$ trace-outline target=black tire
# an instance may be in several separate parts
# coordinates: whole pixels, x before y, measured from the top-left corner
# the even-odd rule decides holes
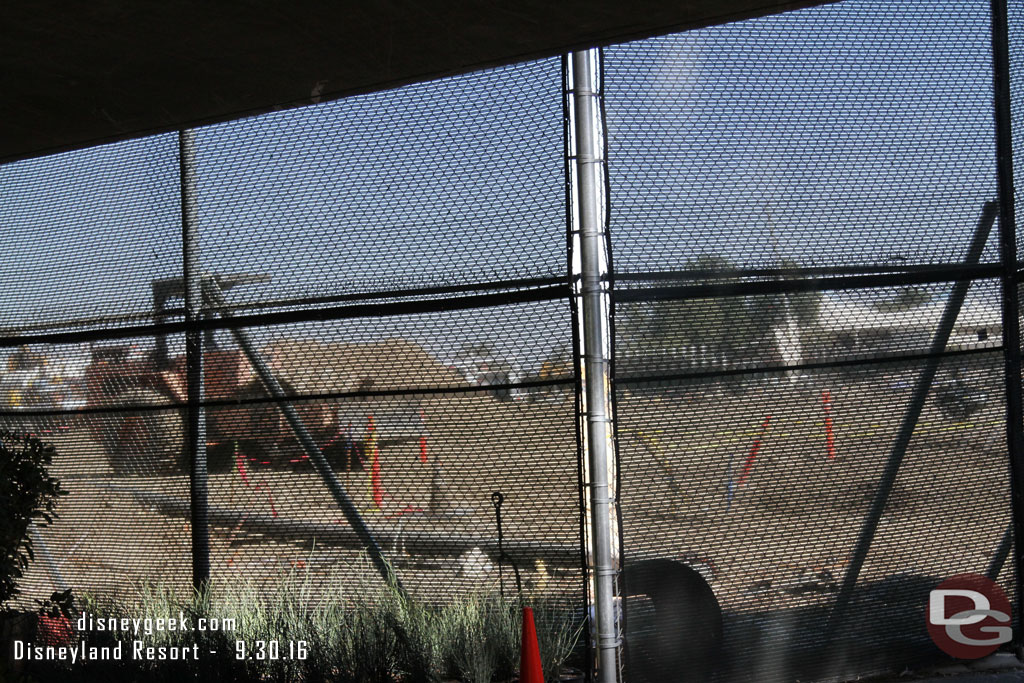
[[[185,428],[184,416],[180,410],[164,410],[128,411],[100,417],[103,422],[99,431],[111,465],[116,475],[164,475],[183,471]],[[167,405],[172,399],[152,389],[135,388],[118,395],[113,402],[114,406],[154,406]]]
[[[624,573],[624,595],[626,599],[627,635],[626,662],[628,681],[653,683],[683,683],[708,681],[713,674],[722,646],[722,611],[710,586],[698,571],[682,563],[667,559],[652,559],[627,566]]]

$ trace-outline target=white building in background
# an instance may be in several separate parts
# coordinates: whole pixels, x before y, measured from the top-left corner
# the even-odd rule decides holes
[[[796,319],[791,315],[787,315],[782,324],[778,325],[772,330],[778,355],[784,365],[794,367],[800,366],[804,361],[804,355],[800,327]],[[786,372],[792,382],[798,381],[805,375],[795,370]]]
[[[819,319],[820,328],[827,335],[832,351],[837,354],[903,354],[924,353],[929,351],[947,302],[939,301],[900,311],[880,311],[874,306],[856,302],[846,302],[826,296],[822,302]],[[946,351],[993,348],[1000,346],[1002,331],[1002,312],[998,306],[978,301],[966,301],[962,307],[946,347]]]

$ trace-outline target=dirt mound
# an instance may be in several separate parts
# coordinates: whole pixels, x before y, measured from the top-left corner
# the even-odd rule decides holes
[[[299,392],[306,393],[321,392],[374,391],[461,386],[466,383],[456,372],[447,367],[414,342],[398,338],[392,338],[380,342],[368,343],[327,343],[304,339],[289,339],[276,342],[270,346],[271,365]]]

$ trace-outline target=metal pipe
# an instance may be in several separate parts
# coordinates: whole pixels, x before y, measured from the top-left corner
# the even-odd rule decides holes
[[[615,613],[615,583],[618,572],[612,557],[612,538],[613,500],[609,481],[610,449],[609,426],[609,370],[605,344],[606,334],[606,294],[604,286],[604,221],[601,198],[601,175],[604,163],[599,136],[600,97],[595,80],[599,56],[597,48],[573,53],[571,61],[572,73],[581,251],[584,361],[587,449],[591,521],[591,552],[595,589],[595,639],[597,644],[598,676],[599,683],[612,683],[618,680],[621,640]]]
[[[953,286],[931,345],[929,357],[919,376],[871,506],[863,524],[859,538],[832,611],[825,634],[826,643],[831,640],[842,621],[863,564],[869,550],[904,456],[918,421],[944,351],[970,285],[971,281],[956,281]],[[970,266],[979,262],[997,213],[996,202],[988,202],[983,206],[982,214],[966,256],[964,264]]]
[[[570,327],[572,344],[574,432],[577,456],[577,492],[579,537],[578,560],[581,573],[585,604],[589,600],[591,580],[587,543],[588,513],[585,482],[585,461],[583,409],[581,318],[580,303],[577,296],[571,295],[568,299],[572,323]],[[575,292],[578,272],[579,250],[579,237],[576,230],[574,191],[575,166],[570,160],[574,158],[572,95],[570,84],[570,54],[563,54],[561,58],[562,103],[563,125],[562,137],[564,162],[563,167],[564,176],[566,259],[565,281],[571,291]],[[586,683],[593,683],[594,668],[589,664],[595,661],[594,643],[592,637],[585,637],[584,642],[585,679]]]
[[[991,29],[993,64],[994,110],[996,134],[997,172],[999,200],[1001,264],[1002,268],[1002,338],[1004,353],[1004,368],[1011,502],[1014,537],[1018,540],[1014,548],[1015,588],[1015,608],[1018,615],[1024,607],[1024,548],[1020,541],[1024,536],[1024,412],[1021,384],[1021,340],[1020,331],[1013,165],[1011,101],[1011,76],[1009,58],[1007,0],[991,0]],[[1018,626],[1014,635],[1014,642],[1020,657],[1022,645],[1022,634]]]
[[[282,412],[314,468],[321,477],[349,523],[369,552],[372,561],[386,583],[392,583],[401,595],[406,595],[403,586],[385,559],[380,546],[331,468],[319,447],[312,437],[280,384],[271,371],[269,366],[255,347],[245,330],[240,328],[232,328],[231,332],[271,396],[278,400],[277,405]],[[217,282],[211,278],[204,278],[204,291],[208,300],[217,306],[227,305]]]
[[[426,556],[457,556],[475,548],[496,560],[502,558],[530,567],[534,559],[540,559],[549,565],[567,568],[579,568],[579,545],[572,542],[517,540],[503,539],[500,546],[495,537],[424,530],[404,530],[398,528],[378,530],[377,541],[384,546],[400,546],[410,554]],[[365,542],[353,529],[342,525],[254,513],[249,509],[214,506],[209,509],[210,526],[218,528],[236,530],[251,534],[274,538],[283,542],[314,541],[318,547],[365,548]],[[119,484],[99,484],[98,488],[111,494],[130,495],[142,505],[167,516],[188,518],[189,505],[180,498],[163,493]],[[426,514],[409,515],[434,529],[443,528],[438,522],[442,520],[451,521],[449,517]]]
[[[179,131],[179,158],[183,259],[187,404],[186,452],[190,462],[190,490],[193,586],[198,592],[208,584],[210,577],[208,515],[208,475],[206,445],[206,416],[202,401],[204,397],[202,334],[197,323],[203,317],[202,278],[196,220],[197,214],[194,132],[188,129]]]

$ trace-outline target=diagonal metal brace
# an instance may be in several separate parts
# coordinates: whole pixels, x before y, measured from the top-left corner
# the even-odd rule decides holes
[[[231,333],[272,397],[278,400],[277,404],[316,471],[321,477],[354,531],[369,552],[371,560],[386,583],[393,584],[404,599],[407,595],[401,583],[384,557],[381,547],[331,468],[280,384],[244,329],[232,328]],[[221,310],[220,317],[225,320],[231,319],[224,311],[227,304],[221,288],[215,278],[203,277],[202,284],[204,297],[210,306]]]
[[[872,543],[911,438],[915,430],[943,354],[972,280],[959,280],[954,283],[931,345],[929,357],[919,376],[870,508],[863,524],[862,529],[831,613],[825,635],[826,644],[831,641],[843,620],[861,570]],[[996,202],[986,202],[963,264],[967,267],[976,266],[979,262],[998,212]]]

